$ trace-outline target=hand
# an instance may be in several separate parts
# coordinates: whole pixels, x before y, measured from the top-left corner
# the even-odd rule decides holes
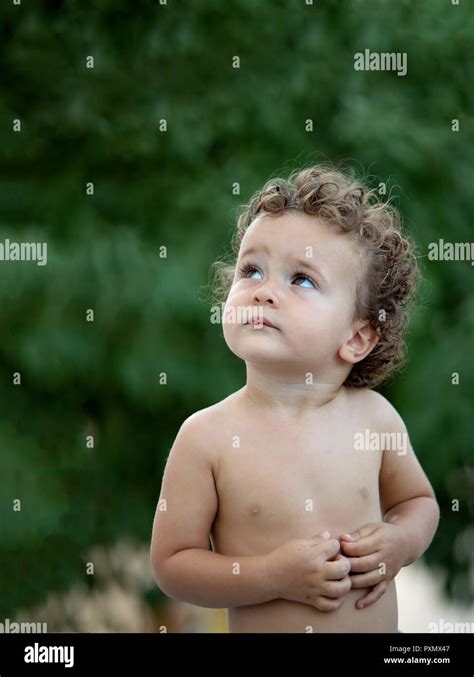
[[[349,560],[351,567],[351,577],[352,588],[372,588],[367,594],[356,601],[356,608],[361,609],[375,602],[384,594],[393,578],[395,577],[406,561],[406,547],[403,537],[403,527],[384,522],[364,525],[351,534],[344,534],[340,537],[341,549],[343,553]]]
[[[348,575],[350,568],[349,560],[340,553],[340,542],[336,539],[330,539],[328,531],[309,539],[296,539],[285,543],[267,555],[267,569],[276,597],[296,601],[314,606],[321,611],[332,611],[338,609],[343,603],[343,597],[351,588],[351,582]]]

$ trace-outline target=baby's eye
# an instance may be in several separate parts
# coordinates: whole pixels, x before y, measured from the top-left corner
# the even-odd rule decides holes
[[[248,279],[263,279],[263,275],[259,269],[255,265],[250,263],[246,263],[239,268],[239,272],[240,276]],[[297,280],[302,280],[303,283],[297,285],[306,288],[312,288],[317,289],[318,285],[309,277],[301,271],[295,271],[292,277],[293,283]],[[261,278],[256,278],[255,274],[259,275]]]
[[[252,277],[256,272],[260,275],[262,275],[260,271],[254,266],[250,264],[244,264],[239,270],[240,275],[243,277],[251,279],[257,279]]]
[[[307,288],[317,288],[317,286],[312,279],[305,275],[301,273],[295,273],[295,275],[293,279],[293,281],[298,280],[303,280],[309,283],[309,285],[306,284],[302,285],[304,284],[297,285]]]

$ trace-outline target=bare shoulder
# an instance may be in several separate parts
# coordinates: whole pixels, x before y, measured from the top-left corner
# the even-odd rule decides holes
[[[237,413],[238,406],[237,401],[237,393],[234,393],[226,398],[214,404],[195,412],[186,419],[182,424],[181,429],[196,432],[219,433],[221,425],[227,420]]]
[[[402,418],[396,409],[387,398],[378,392],[367,388],[348,388],[346,394],[350,405],[354,408],[363,416],[365,420],[369,420],[374,428],[390,430],[405,430],[405,425]]]
[[[224,435],[229,428],[230,421],[237,415],[238,408],[236,394],[234,393],[223,400],[195,412],[185,419],[180,428],[176,439],[183,445],[203,455],[212,465],[214,469],[217,465],[219,453]]]

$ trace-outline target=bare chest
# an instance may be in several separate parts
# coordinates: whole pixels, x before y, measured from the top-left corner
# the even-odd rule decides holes
[[[216,486],[219,498],[219,509],[213,531],[214,539],[220,546],[221,553],[239,546],[241,552],[259,552],[278,545],[288,538],[305,538],[329,528],[332,532],[350,530],[362,525],[361,521],[380,518],[379,509],[378,477],[381,459],[380,453],[356,450],[354,443],[355,426],[349,422],[336,426],[330,419],[308,427],[286,428],[282,426],[275,427],[254,422],[227,431],[221,442]]]

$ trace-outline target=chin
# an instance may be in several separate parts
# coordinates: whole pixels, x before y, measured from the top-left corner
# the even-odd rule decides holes
[[[238,357],[245,361],[250,361],[254,362],[261,361],[271,361],[275,359],[275,351],[268,346],[249,345],[254,341],[230,340],[224,336],[226,344],[231,352]]]
[[[265,365],[279,365],[288,361],[288,355],[282,355],[277,351],[267,346],[245,346],[239,345],[238,347],[234,346],[229,348],[234,354],[246,362]]]

